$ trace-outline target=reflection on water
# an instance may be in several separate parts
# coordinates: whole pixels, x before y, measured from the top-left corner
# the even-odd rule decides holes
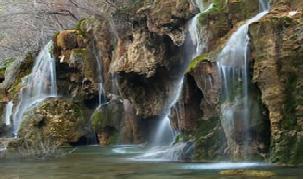
[[[296,179],[302,177],[302,168],[274,167],[267,165],[255,163],[194,163],[172,162],[163,162],[133,161],[129,159],[143,153],[146,149],[140,145],[119,145],[121,146],[107,147],[91,146],[78,148],[74,153],[68,155],[63,158],[44,161],[22,160],[0,160],[0,179],[8,178],[43,179],[48,178],[57,179],[100,178],[110,179],[114,178],[131,179],[137,178],[154,179],[162,178],[169,179],[182,179],[186,178],[195,179],[199,178],[212,179],[228,179],[233,177],[221,176],[218,174],[220,170],[236,168],[247,168],[262,170],[270,170],[278,174],[270,179]],[[243,179],[248,177],[238,177],[234,176],[233,178],[238,178]]]

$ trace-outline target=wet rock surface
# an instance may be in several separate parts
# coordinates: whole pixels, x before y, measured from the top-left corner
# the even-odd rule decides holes
[[[33,108],[24,115],[22,123],[18,132],[18,137],[23,140],[21,142],[30,146],[37,146],[41,143],[45,143],[52,146],[57,146],[68,145],[79,142],[81,138],[85,137],[90,136],[90,129],[89,122],[84,116],[84,114],[79,105],[76,104],[68,100],[56,98],[49,98],[44,101]]]
[[[254,64],[253,65],[253,80],[259,88],[262,94],[262,100],[268,110],[271,127],[271,161],[275,162],[300,163],[302,154],[301,150],[302,142],[302,86],[303,83],[302,74],[302,15],[299,9],[289,11],[282,9],[288,5],[292,8],[296,1],[289,3],[286,1],[280,1],[278,6],[259,22],[250,26],[250,33],[252,40]],[[276,6],[278,4],[274,2]]]

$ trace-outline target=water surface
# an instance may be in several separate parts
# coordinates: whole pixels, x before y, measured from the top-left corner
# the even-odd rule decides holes
[[[275,172],[278,176],[268,178],[275,179],[293,179],[302,178],[302,168],[276,167],[258,163],[230,163],[226,162],[222,163],[191,163],[175,162],[145,161],[133,160],[131,159],[143,153],[143,148],[139,146],[119,145],[121,146],[105,147],[95,146],[79,147],[72,153],[68,154],[64,157],[55,159],[43,160],[15,160],[10,159],[0,161],[0,178],[13,178],[43,179],[47,178],[66,179],[71,178],[75,179],[82,178],[101,178],[110,179],[114,178],[123,179],[151,179],[159,179],[157,178],[174,179],[195,179],[199,178],[214,179],[226,179],[233,178],[242,179],[251,177],[222,176],[218,174],[220,170],[236,168],[248,169],[267,170]]]

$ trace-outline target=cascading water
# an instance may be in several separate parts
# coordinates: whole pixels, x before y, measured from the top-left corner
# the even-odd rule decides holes
[[[11,124],[11,118],[13,110],[13,103],[14,102],[10,101],[6,104],[5,115],[5,122],[6,126],[10,126]]]
[[[95,40],[92,41],[93,45],[91,46],[93,46],[92,51],[93,49],[93,53],[95,56],[95,58],[97,66],[97,73],[98,81],[99,97],[99,106],[100,106],[106,102],[105,97],[104,98],[105,93],[103,81],[103,72],[102,68],[101,57],[100,59],[101,56],[98,50],[97,49]]]
[[[178,75],[179,76],[177,81],[174,85],[174,89],[169,97],[169,102],[167,106],[165,114],[162,118],[158,125],[158,127],[154,136],[152,142],[153,147],[147,152],[145,154],[138,157],[135,159],[144,160],[179,160],[181,154],[186,152],[185,150],[187,147],[187,150],[191,148],[190,143],[182,143],[174,146],[170,144],[175,140],[175,131],[171,128],[170,121],[169,117],[171,112],[171,108],[176,104],[179,99],[182,90],[184,78],[184,73],[192,59],[201,54],[206,47],[205,39],[200,35],[202,34],[198,26],[198,18],[200,14],[198,14],[191,19],[187,25],[187,29],[186,38],[183,47],[183,57],[184,63]],[[205,12],[212,8],[214,4],[211,4],[205,8],[203,4],[199,4],[200,1],[196,0],[196,4],[199,8],[201,12]]]
[[[221,108],[222,114],[222,125],[228,140],[229,145],[234,146],[234,153],[247,153],[250,138],[249,127],[249,123],[251,116],[250,111],[251,107],[251,103],[249,95],[249,49],[248,45],[249,43],[248,30],[249,24],[259,20],[261,18],[268,12],[268,3],[262,0],[259,0],[261,12],[249,20],[243,25],[232,35],[227,43],[221,52],[218,57],[218,68],[221,73],[223,81],[222,102]],[[242,141],[243,151],[234,143],[236,142],[230,140],[234,134],[232,133],[240,133],[243,137]]]
[[[20,125],[22,121],[22,118],[25,112],[33,106],[38,103],[49,97],[57,97],[56,71],[55,66],[55,62],[50,51],[52,51],[53,46],[53,42],[51,40],[42,50],[37,57],[33,68],[31,74],[24,78],[22,82],[23,83],[23,87],[20,92],[20,101],[16,109],[15,113],[13,117],[14,124],[13,129],[14,134],[16,137]]]
[[[154,137],[153,142],[153,146],[159,146],[164,145],[168,146],[173,140],[173,139],[175,136],[173,129],[171,128],[169,114],[170,116],[171,109],[176,103],[178,100],[180,96],[181,90],[182,92],[183,80],[183,76],[181,79],[176,85],[175,91],[170,98],[170,103],[165,115],[161,121],[160,122],[157,129],[156,134]],[[165,136],[170,136],[166,138]]]

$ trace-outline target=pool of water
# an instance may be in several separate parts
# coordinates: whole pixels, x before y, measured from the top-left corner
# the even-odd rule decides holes
[[[72,153],[60,158],[45,160],[22,160],[12,159],[0,160],[0,179],[4,178],[47,179],[70,179],[86,178],[93,179],[99,178],[112,179],[156,179],[160,178],[171,179],[195,179],[199,178],[212,179],[230,179],[234,178],[241,179],[250,178],[252,177],[236,176],[225,176],[219,175],[219,172],[226,169],[244,169],[267,170],[276,173],[276,176],[268,177],[272,179],[295,179],[302,178],[302,167],[277,167],[260,163],[232,163],[228,162],[212,163],[196,163],[148,161],[146,160],[141,161],[136,157],[141,156],[145,150],[140,146],[119,145],[121,146],[105,147],[95,146],[79,147]]]

